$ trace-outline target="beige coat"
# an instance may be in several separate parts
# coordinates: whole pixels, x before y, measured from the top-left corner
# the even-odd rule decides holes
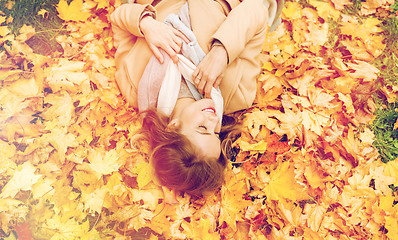
[[[274,0],[253,0],[245,0],[241,2],[237,0],[188,0],[192,29],[202,49],[207,53],[210,49],[213,40],[217,39],[223,44],[227,51],[229,59],[229,63],[225,72],[220,87],[224,100],[224,110],[225,114],[250,107],[254,100],[256,92],[256,78],[260,71],[260,67],[256,58],[260,52],[268,26],[268,12],[271,7],[277,8],[276,14],[279,16],[284,3]],[[117,67],[116,80],[122,93],[133,107],[137,108],[137,95],[138,83],[152,54],[139,28],[140,16],[144,10],[148,9],[156,13],[156,19],[162,21],[171,13],[176,13],[187,0],[161,0],[154,8],[150,5],[154,0],[135,0],[136,4],[125,4],[116,9],[111,16],[112,27],[114,34],[114,42],[117,49],[115,58]]]

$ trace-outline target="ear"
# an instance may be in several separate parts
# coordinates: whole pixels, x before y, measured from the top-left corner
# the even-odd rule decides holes
[[[178,127],[180,123],[178,118],[175,118],[171,120],[168,125],[166,129],[168,130],[172,130],[177,128]]]

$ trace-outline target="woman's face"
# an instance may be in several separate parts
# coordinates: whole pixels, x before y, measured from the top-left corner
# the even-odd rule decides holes
[[[214,101],[211,99],[202,99],[198,101],[193,101],[183,105],[182,107],[176,109],[174,117],[170,123],[172,125],[180,126],[180,133],[186,136],[194,146],[196,146],[199,152],[210,158],[218,159],[221,153],[221,144],[219,134],[221,127],[220,120],[216,114]]]

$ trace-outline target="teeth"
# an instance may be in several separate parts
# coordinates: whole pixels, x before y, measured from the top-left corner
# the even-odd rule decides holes
[[[210,108],[207,108],[202,111],[214,113],[214,110]]]

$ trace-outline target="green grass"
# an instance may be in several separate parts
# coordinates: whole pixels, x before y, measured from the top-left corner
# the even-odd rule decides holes
[[[63,22],[57,15],[56,6],[60,0],[13,0],[15,1],[7,0],[0,0],[0,10],[6,18],[12,17],[12,21],[7,26],[14,35],[18,35],[20,29],[24,24],[32,26],[35,28],[36,34],[27,42],[29,46],[31,46],[34,51],[41,54],[46,55],[56,50],[63,50],[55,40],[55,37],[62,32]],[[43,16],[38,14],[42,8],[48,12]],[[10,8],[7,6],[13,6]]]
[[[398,19],[394,17],[384,19],[381,26],[384,31],[383,34],[385,38],[386,47],[382,54],[375,60],[373,64],[380,69],[380,77],[382,81],[388,84],[393,85],[398,85],[398,40],[397,42],[398,36]]]
[[[363,0],[351,0],[351,1],[353,4],[349,6],[345,6],[345,8],[342,12],[343,14],[352,15],[358,16],[358,13],[361,8]]]
[[[340,26],[338,22],[339,21],[334,20],[331,18],[330,17],[327,21],[329,25],[329,30],[328,28],[329,34],[327,44],[331,46],[333,49],[337,49],[341,47],[342,45],[339,40],[341,33]]]
[[[382,161],[386,163],[386,162],[395,160],[398,156],[398,129],[394,129],[394,125],[398,118],[398,103],[386,105],[388,106],[384,108],[380,107],[375,113],[376,117],[371,126],[371,128],[375,135],[374,145],[379,151]]]

